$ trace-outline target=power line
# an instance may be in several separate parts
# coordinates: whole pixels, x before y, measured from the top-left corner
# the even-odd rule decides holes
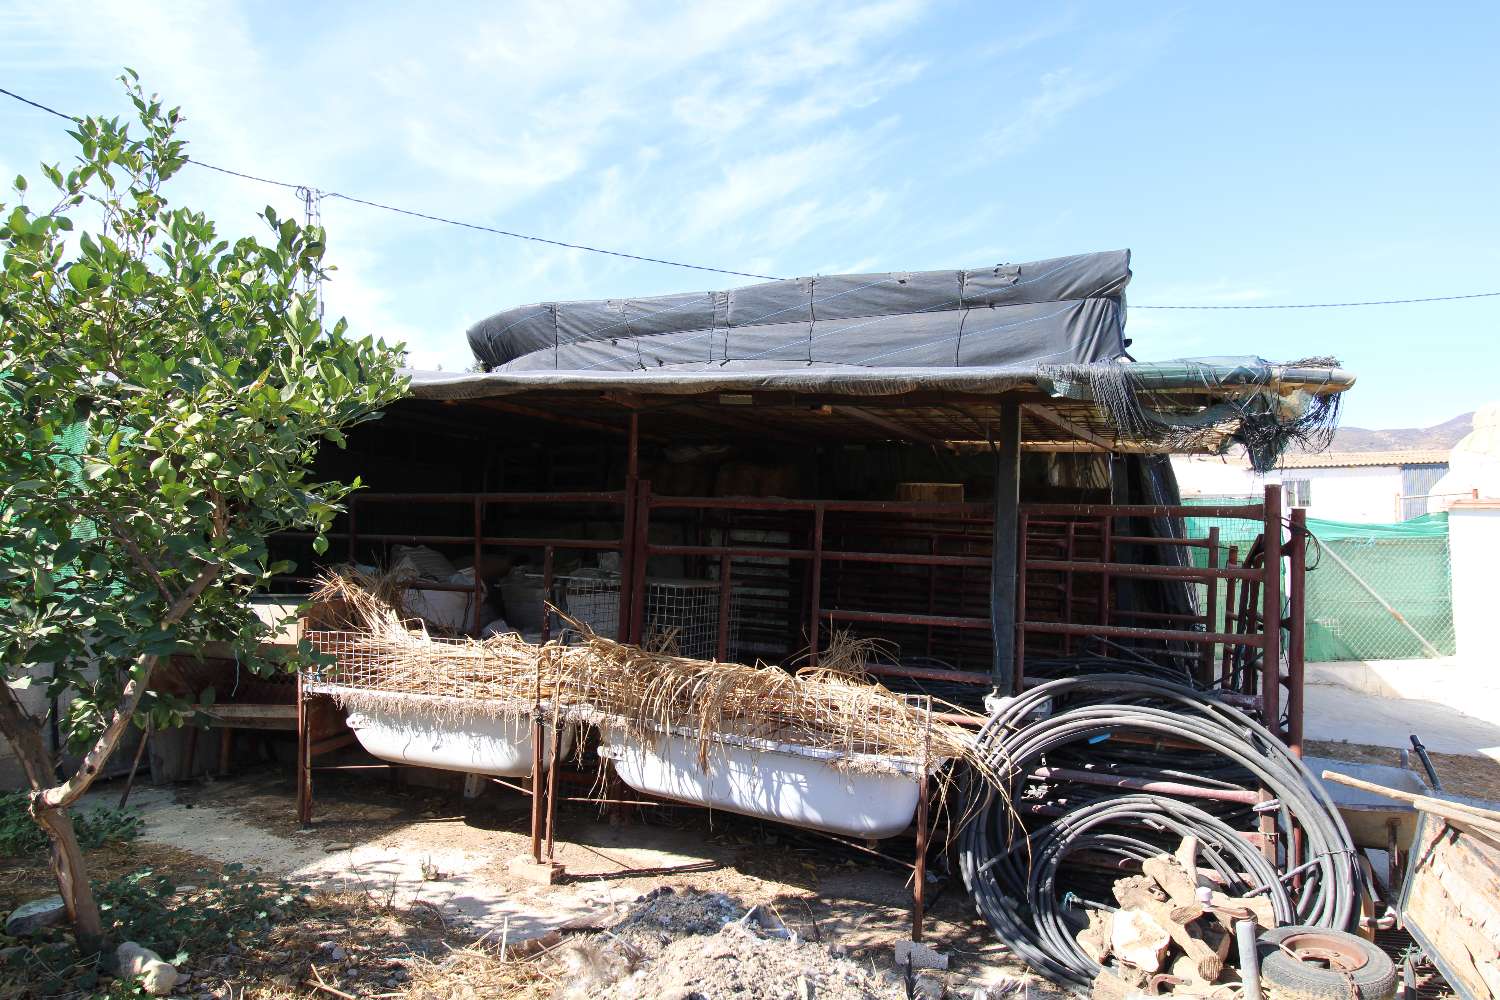
[[[1130,305],[1131,309],[1177,310],[1252,310],[1341,308],[1412,304],[1496,297],[1500,297],[1500,291],[1403,299],[1295,304],[1235,304],[1213,305]]]
[[[335,192],[318,192],[318,198],[335,198],[402,215],[521,240],[637,261],[721,274],[765,280],[782,280],[775,276],[715,267],[625,252],[548,238],[444,217]],[[316,190],[308,186],[259,176],[216,165],[189,157],[188,162],[206,169],[239,178],[292,190]],[[80,119],[0,87],[0,93],[45,112],[76,124]]]
[[[458,220],[336,192],[322,192],[308,186],[260,176],[190,158],[188,162],[205,169],[242,179],[301,192],[310,191],[319,199],[334,198],[397,214],[504,237],[642,262],[761,280],[786,280],[775,276],[727,269],[626,252],[559,240]],[[1256,310],[1350,308],[1413,304],[1500,297],[1500,290],[1475,293],[1400,299],[1316,303],[1189,305],[1131,304],[1130,309],[1151,310]],[[77,123],[80,119],[1,87],[0,93],[22,103],[70,122]]]
[[[538,243],[601,254],[632,260],[729,275],[767,280],[785,280],[774,276],[726,269],[622,252],[510,231],[481,224],[460,221],[378,202],[336,192],[328,192],[325,197],[339,199],[399,214],[454,226]]]

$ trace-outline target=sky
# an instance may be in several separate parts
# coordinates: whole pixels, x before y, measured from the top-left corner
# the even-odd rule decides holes
[[[1127,333],[1139,360],[1253,353],[1275,361],[1333,354],[1359,378],[1346,400],[1344,422],[1367,427],[1427,426],[1499,397],[1500,299],[1346,309],[1150,311],[1144,305],[1253,305],[1414,298],[1500,290],[1500,3],[1016,4],[931,0],[681,3],[545,0],[466,4],[0,1],[0,85],[71,114],[123,114],[130,109],[115,79],[124,65],[186,113],[189,154],[212,164],[459,220],[639,254],[777,276],[978,267],[1122,247],[1133,250]],[[416,367],[467,368],[466,327],[497,310],[536,301],[627,296],[732,287],[749,280],[529,243],[323,198],[332,274],[325,301],[358,331],[405,342]],[[261,210],[301,211],[294,192],[187,167],[168,195],[215,218],[224,234],[259,232]],[[63,121],[0,97],[0,178],[73,158]]]

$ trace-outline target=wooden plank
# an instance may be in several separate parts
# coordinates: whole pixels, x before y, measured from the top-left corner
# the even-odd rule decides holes
[[[1459,813],[1460,825],[1450,824],[1431,812],[1423,820],[1421,839],[1412,852],[1412,869],[1401,905],[1402,920],[1431,953],[1451,986],[1470,1000],[1493,1000],[1500,992],[1500,884],[1500,843],[1472,826],[1472,817]]]

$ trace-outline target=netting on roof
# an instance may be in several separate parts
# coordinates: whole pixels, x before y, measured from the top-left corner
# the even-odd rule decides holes
[[[1255,367],[1241,367],[1231,393],[1222,368],[1205,363],[1196,372],[1203,389],[1212,391],[1216,401],[1184,412],[1181,387],[1167,394],[1140,379],[1134,364],[1042,365],[1042,371],[1064,395],[1075,394],[1092,399],[1116,426],[1118,437],[1135,442],[1150,442],[1173,452],[1223,451],[1236,444],[1242,445],[1255,472],[1272,470],[1284,452],[1294,444],[1309,452],[1321,451],[1330,444],[1337,425],[1341,393],[1320,394],[1299,390],[1283,394],[1275,388],[1272,365],[1260,359]],[[1294,367],[1339,367],[1336,358],[1311,358],[1290,363]]]

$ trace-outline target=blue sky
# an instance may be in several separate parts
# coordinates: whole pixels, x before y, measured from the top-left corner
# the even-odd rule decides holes
[[[969,267],[1120,247],[1134,250],[1131,304],[1252,304],[1398,298],[1500,290],[1500,5],[1489,3],[1052,4],[930,2],[641,4],[562,0],[481,4],[67,3],[0,3],[0,85],[77,114],[125,111],[114,77],[126,63],[189,116],[190,152],[211,163],[457,218],[584,243],[774,275]],[[723,287],[736,280],[518,242],[325,200],[334,275],[327,304],[361,330],[407,341],[416,364],[467,366],[466,326],[499,308],[550,298],[606,297]],[[1496,397],[1500,299],[1365,309],[1130,313],[1128,329],[1138,358],[1255,353],[1275,360],[1333,353],[1361,378],[1347,400],[1346,423],[1382,427],[1429,425]],[[175,199],[210,212],[227,232],[249,231],[264,204],[295,211],[290,192],[188,168]],[[71,156],[61,121],[0,100],[0,177]]]

